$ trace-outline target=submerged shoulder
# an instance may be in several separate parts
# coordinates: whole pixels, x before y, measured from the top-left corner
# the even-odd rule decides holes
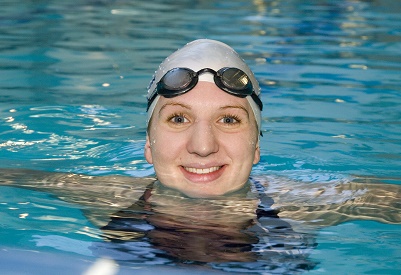
[[[329,226],[352,220],[372,220],[387,223],[394,223],[401,224],[401,185],[391,184],[379,178],[373,177],[354,176],[337,180],[319,181],[315,181],[295,180],[280,176],[261,176],[253,178],[264,186],[266,194],[272,198],[274,202],[272,208],[279,210],[279,216],[297,224],[309,225],[313,227]]]
[[[0,169],[0,185],[3,185],[47,192],[56,195],[62,199],[70,202],[99,207],[107,207],[107,205],[127,205],[141,195],[147,186],[156,180],[153,178],[137,178],[129,176],[118,175],[98,176],[70,173],[63,173],[51,172],[23,169]]]
[[[22,169],[0,169],[0,185],[28,189],[38,191],[46,192],[55,196],[64,201],[80,205],[85,213],[88,219],[96,225],[100,226],[107,223],[110,215],[115,212],[127,207],[140,198],[148,185],[156,180],[153,178],[137,178],[129,176],[118,175],[98,176],[70,173],[61,173]]]

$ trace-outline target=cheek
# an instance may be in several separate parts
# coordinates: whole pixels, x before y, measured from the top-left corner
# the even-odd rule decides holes
[[[154,164],[158,164],[164,166],[179,158],[180,153],[185,149],[182,145],[183,144],[182,139],[175,136],[170,136],[168,133],[164,132],[163,135],[156,135],[149,139],[150,149],[153,159]]]
[[[259,153],[259,146],[258,137],[253,134],[249,134],[251,135],[247,135],[243,136],[241,140],[237,140],[238,143],[233,147],[235,148],[237,157],[248,163],[256,164],[259,160],[258,161]]]
[[[258,146],[258,137],[252,132],[248,132],[248,134],[244,134],[236,139],[236,144],[238,149],[241,148],[241,150],[251,151],[255,151],[255,150]]]
[[[238,136],[232,139],[226,138],[223,143],[225,145],[220,148],[224,148],[223,152],[226,152],[233,161],[235,163],[244,169],[248,169],[254,163],[254,159],[256,150],[256,142],[248,135],[241,135],[243,136]]]

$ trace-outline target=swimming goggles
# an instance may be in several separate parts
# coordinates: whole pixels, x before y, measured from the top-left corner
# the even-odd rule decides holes
[[[160,80],[157,84],[155,89],[148,100],[148,110],[157,95],[161,95],[167,98],[171,98],[186,93],[195,87],[198,82],[200,73],[212,73],[214,76],[214,81],[217,86],[224,91],[232,95],[243,98],[250,95],[260,109],[262,111],[263,105],[260,99],[256,94],[253,88],[252,82],[246,73],[237,68],[231,67],[226,67],[219,69],[216,73],[216,71],[207,67],[196,72],[188,68],[174,68],[168,71]]]

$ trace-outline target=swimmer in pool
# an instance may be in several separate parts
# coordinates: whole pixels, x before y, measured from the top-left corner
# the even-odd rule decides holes
[[[354,219],[367,219],[390,223],[401,223],[400,186],[372,183],[375,179],[358,178],[348,181],[327,184],[296,182],[283,178],[267,176],[250,179],[252,167],[260,158],[259,140],[260,136],[262,103],[260,99],[260,88],[251,70],[232,48],[218,41],[203,39],[194,41],[167,57],[155,73],[148,90],[148,127],[144,155],[147,161],[154,166],[156,178],[135,178],[120,176],[109,176],[97,177],[73,174],[49,173],[21,170],[2,170],[0,184],[16,186],[50,192],[67,201],[85,205],[85,215],[105,232],[105,238],[113,241],[134,240],[145,237],[151,239],[154,246],[181,260],[202,261],[236,261],[269,258],[267,253],[277,253],[278,247],[286,247],[282,252],[307,250],[315,245],[310,235],[298,233],[323,226],[332,225]],[[303,266],[313,267],[304,257],[305,253],[295,259]],[[289,236],[288,243],[278,238],[283,232]],[[266,241],[266,237],[274,238],[275,247]],[[266,245],[258,244],[263,239]],[[207,247],[211,240],[214,245]],[[252,251],[259,247],[259,252]]]
[[[257,197],[253,195],[249,178],[253,164],[258,163],[260,156],[259,141],[262,105],[259,86],[251,70],[232,48],[218,41],[204,39],[191,42],[165,59],[156,71],[148,91],[148,128],[144,154],[147,161],[154,166],[157,182],[148,186],[146,192],[131,206],[112,215],[111,220],[102,230],[113,244],[113,250],[125,255],[129,251],[134,252],[138,240],[149,239],[153,245],[179,261],[212,262],[252,262],[263,259],[266,266],[272,263],[267,254],[284,259],[295,270],[301,266],[305,269],[311,269],[315,264],[307,260],[307,253],[315,244],[312,235],[294,232],[290,225],[282,220],[270,208],[271,200],[265,198],[261,206],[257,206]],[[102,254],[107,255],[109,245],[96,245],[95,251],[107,250]],[[261,245],[263,238],[271,240]],[[126,241],[120,246],[122,235]],[[263,254],[256,250],[267,250]]]

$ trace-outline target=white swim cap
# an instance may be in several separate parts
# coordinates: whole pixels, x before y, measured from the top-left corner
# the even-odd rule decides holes
[[[207,39],[198,39],[187,44],[182,48],[173,53],[169,56],[161,63],[150,84],[149,83],[147,98],[150,99],[154,92],[157,84],[164,75],[170,70],[174,68],[183,67],[188,68],[196,72],[205,68],[210,68],[217,71],[224,67],[234,67],[244,71],[251,80],[255,95],[260,96],[260,86],[253,73],[244,61],[233,48],[219,41]],[[247,99],[253,111],[255,117],[259,133],[261,128],[261,110],[251,96],[246,96]],[[157,95],[148,109],[148,116],[147,123],[149,123],[155,107],[161,95]],[[209,73],[205,73],[200,75],[199,76],[199,81],[205,81],[214,83],[213,75]]]

